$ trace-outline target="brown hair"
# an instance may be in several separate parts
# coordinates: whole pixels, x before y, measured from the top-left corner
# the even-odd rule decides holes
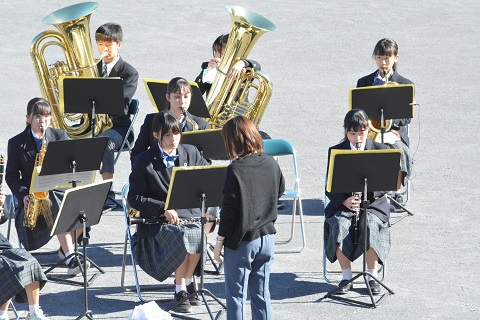
[[[233,160],[236,156],[243,157],[255,153],[260,155],[263,154],[263,142],[260,134],[251,120],[243,116],[236,116],[228,121],[223,127],[221,132],[225,145],[228,157]]]

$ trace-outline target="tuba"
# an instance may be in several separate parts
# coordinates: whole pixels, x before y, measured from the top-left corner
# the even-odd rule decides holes
[[[266,109],[272,93],[272,84],[269,78],[262,73],[251,68],[244,68],[238,79],[232,80],[227,77],[227,73],[233,64],[240,60],[245,60],[256,42],[260,36],[269,31],[274,31],[278,28],[271,21],[256,13],[239,6],[227,6],[226,9],[231,14],[232,22],[232,28],[226,46],[225,53],[220,64],[217,69],[217,73],[213,82],[206,100],[206,104],[211,115],[210,124],[215,127],[221,127],[230,119],[238,115],[242,115],[249,118],[258,127],[261,119]],[[249,92],[252,88],[255,91],[252,98],[249,97]]]
[[[59,108],[59,82],[61,76],[95,77],[99,76],[91,42],[89,27],[90,16],[99,4],[94,2],[87,2],[66,7],[52,13],[43,19],[43,23],[54,25],[60,32],[50,30],[40,33],[33,39],[30,50],[31,57],[43,97],[50,103],[52,110],[52,127],[65,130],[70,138],[84,138],[92,135],[89,114],[64,114]],[[64,53],[66,62],[56,63],[48,66],[44,55],[45,49],[50,46],[58,46]],[[95,132],[100,133],[112,127],[112,123],[108,115],[95,115]]]
[[[39,215],[42,214],[45,216],[52,215],[52,214],[48,191],[42,191],[38,192],[30,192],[29,199],[30,197],[29,203],[27,208],[25,208],[23,226],[32,230],[35,228]],[[37,167],[42,167],[43,161],[46,151],[46,142],[45,133],[42,129],[43,138],[42,139],[42,144],[40,149],[36,156],[34,168],[34,173]]]
[[[381,130],[382,126],[382,119],[383,121],[383,126],[385,130],[384,133],[388,132],[391,128],[393,123],[393,120],[389,119],[384,119],[383,116],[383,112],[382,115],[381,120],[369,120],[369,125],[370,131],[368,135],[368,137],[372,140],[377,142],[381,142],[382,140],[382,134]],[[398,83],[391,81],[388,80],[388,76],[386,76],[386,82],[382,85],[385,86],[394,85],[398,85]],[[384,74],[386,74],[386,69],[384,69]]]

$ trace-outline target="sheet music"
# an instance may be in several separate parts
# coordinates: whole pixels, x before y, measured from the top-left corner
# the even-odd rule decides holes
[[[33,172],[32,177],[30,189],[30,193],[37,192],[59,188],[72,188],[72,173],[67,173],[43,176],[39,176],[41,169],[40,165],[39,167],[35,167]],[[78,186],[90,184],[95,181],[95,177],[96,171],[86,171],[82,172],[75,173],[75,179]]]

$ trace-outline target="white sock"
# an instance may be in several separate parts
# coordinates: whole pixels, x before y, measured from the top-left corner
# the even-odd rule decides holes
[[[6,311],[2,310],[0,310],[0,317],[4,317],[1,319],[8,319],[8,308]]]
[[[185,278],[185,282],[186,286],[190,285],[193,281],[192,278]]]
[[[67,259],[65,263],[68,265],[70,262],[74,257],[73,255],[68,259]],[[69,252],[65,253],[66,258],[67,257],[75,252],[73,251],[67,251]]]
[[[376,278],[377,278],[378,274],[378,273],[377,269],[367,269],[368,273],[370,274]],[[370,275],[367,278],[368,281],[373,280],[374,280],[374,279],[370,277]]]
[[[175,285],[175,292],[177,293],[181,291],[186,291],[186,286],[184,285]]]
[[[32,304],[34,305],[29,305],[29,311],[30,315],[36,315],[40,313],[40,308],[39,304]]]
[[[342,272],[343,280],[350,280],[353,276],[351,266],[350,268],[344,269],[342,269]]]

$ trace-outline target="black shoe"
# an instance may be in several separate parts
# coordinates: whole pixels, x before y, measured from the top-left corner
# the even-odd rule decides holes
[[[349,280],[342,279],[338,286],[338,287],[342,287],[342,288],[338,290],[333,294],[336,295],[342,295],[347,293],[353,289],[353,284],[354,283],[350,282],[347,284],[346,284]]]
[[[79,264],[75,258],[72,258],[70,262],[68,265],[67,274],[70,276],[75,276],[81,273],[80,265]],[[86,265],[87,270],[90,266],[90,263],[87,259],[86,264]],[[83,257],[79,257],[80,262],[82,265],[82,269],[83,267]]]
[[[281,209],[285,208],[285,204],[283,202],[279,200],[277,203],[277,210],[281,210]]]
[[[192,306],[199,306],[202,304],[202,300],[199,296],[198,293],[195,293],[194,295],[189,298],[190,304]],[[193,281],[190,285],[186,286],[187,290],[187,292],[189,295],[195,292],[195,287]]]
[[[183,313],[189,313],[192,311],[189,299],[187,299],[182,302],[178,304],[172,309],[174,312]],[[182,290],[177,293],[175,293],[175,303],[177,303],[188,296],[187,292],[183,290]]]
[[[370,292],[371,290],[372,295],[379,295],[381,292],[381,288],[379,284],[374,280],[370,280],[368,283],[370,287]]]

